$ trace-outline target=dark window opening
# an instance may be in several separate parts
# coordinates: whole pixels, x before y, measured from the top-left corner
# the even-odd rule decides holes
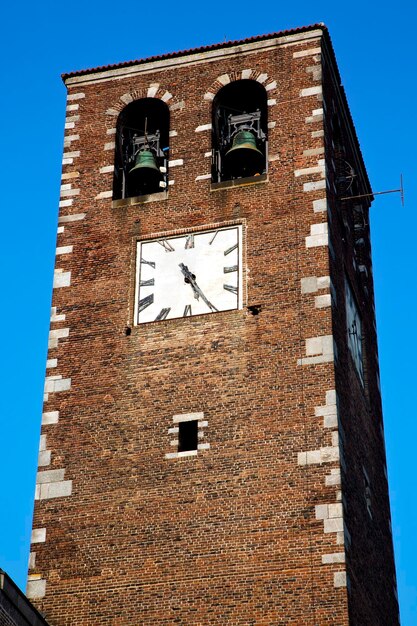
[[[259,83],[253,80],[241,80],[228,84],[220,90],[213,101],[212,118],[212,144],[213,150],[212,181],[216,183],[224,181],[261,175],[267,173],[267,96],[264,87]]]
[[[345,277],[345,297],[346,313],[347,339],[348,347],[350,352],[362,384],[364,385],[363,345],[362,328],[362,321],[353,291],[347,279]]]
[[[193,450],[197,450],[198,440],[198,424],[197,420],[191,420],[193,421],[181,422],[179,423],[178,448],[178,452],[188,451]]]
[[[168,180],[169,134],[169,110],[166,104],[157,98],[145,98],[128,104],[119,115],[116,131],[115,162],[113,196],[115,200],[160,192],[167,188]]]
[[[372,494],[370,482],[368,475],[364,467],[363,470],[364,493],[364,497],[367,511],[371,519],[372,519]]]

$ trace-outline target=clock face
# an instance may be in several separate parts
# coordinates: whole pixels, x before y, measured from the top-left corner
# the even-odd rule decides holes
[[[138,242],[137,247],[137,276],[135,314],[135,323],[139,324],[242,308],[242,278],[241,274],[242,234],[241,225],[218,229]]]

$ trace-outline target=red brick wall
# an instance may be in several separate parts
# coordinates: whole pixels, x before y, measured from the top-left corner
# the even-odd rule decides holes
[[[210,58],[171,67],[162,61],[134,75],[82,84],[67,83],[69,91],[68,163],[64,165],[64,191],[58,240],[57,270],[51,329],[69,329],[51,336],[49,376],[62,376],[48,382],[42,445],[42,475],[35,510],[34,529],[47,529],[34,546],[29,586],[34,582],[33,600],[52,626],[114,624],[255,625],[286,624],[349,624],[336,424],[323,427],[324,413],[335,417],[335,388],[344,404],[338,367],[347,360],[342,348],[335,372],[331,333],[342,343],[343,314],[332,316],[328,276],[340,290],[340,261],[329,262],[326,228],[323,130],[320,69],[320,30],[301,38],[277,39],[279,45]],[[136,240],[156,234],[203,228],[232,222],[244,225],[244,309],[133,327],[135,256]],[[195,128],[211,123],[211,94],[220,88],[223,74],[234,80],[249,68],[268,88],[269,101],[269,169],[268,182],[213,191],[208,180],[195,179],[210,173],[211,132]],[[130,97],[144,96],[158,82],[157,98],[171,94],[171,130],[177,131],[170,146],[170,160],[183,159],[184,164],[171,169],[168,198],[144,203],[111,205],[112,173],[113,151],[111,145],[118,112]],[[203,412],[208,449],[193,457],[168,459],[173,414]],[[357,480],[342,478],[356,507]],[[348,603],[353,623],[362,624],[356,603]],[[386,483],[376,489],[387,512]],[[261,304],[262,312],[254,317],[246,307]],[[383,455],[382,439],[375,439],[375,455]],[[353,570],[357,552],[348,555],[348,573]],[[304,279],[319,278],[316,291]],[[45,596],[39,590],[38,577],[45,582]],[[307,341],[318,337],[318,348]]]

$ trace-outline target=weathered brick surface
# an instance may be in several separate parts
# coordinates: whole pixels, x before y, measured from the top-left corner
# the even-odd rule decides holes
[[[49,393],[43,411],[55,419],[45,419],[42,432],[52,459],[46,470],[65,469],[65,481],[72,481],[71,494],[36,501],[34,528],[46,528],[46,541],[37,545],[33,571],[46,580],[46,596],[33,600],[53,626],[83,625],[180,624],[190,626],[300,624],[394,624],[393,567],[386,482],[383,475],[384,449],[377,425],[381,418],[379,394],[375,386],[376,357],[372,356],[372,284],[363,310],[368,333],[366,395],[356,380],[346,347],[343,274],[350,254],[333,217],[329,229],[336,257],[332,261],[322,225],[327,226],[325,178],[319,159],[331,159],[329,127],[321,111],[322,31],[317,29],[306,38],[277,39],[271,48],[201,59],[199,63],[164,63],[123,78],[68,85],[71,109],[67,135],[80,135],[70,146],[81,154],[63,166],[64,179],[81,191],[61,206],[58,247],[72,246],[72,252],[57,257],[57,269],[70,274],[70,284],[54,290],[51,330],[70,329],[54,335],[47,358],[58,360],[52,373],[71,380],[71,388]],[[236,222],[244,226],[244,309],[133,327],[136,240],[154,235]],[[194,130],[211,122],[211,94],[221,87],[218,77],[238,78],[250,68],[255,76],[268,75],[268,99],[277,103],[268,107],[270,164],[268,182],[213,191],[209,180],[196,178],[210,173],[211,132]],[[142,97],[155,82],[160,85],[157,98],[172,93],[170,159],[185,162],[172,170],[168,198],[146,203],[114,205],[104,193],[112,189],[113,151],[105,148],[122,106],[132,97]],[[172,419],[174,414],[203,412],[210,449],[190,458],[169,459]],[[346,470],[342,472],[344,514],[353,541],[346,553],[341,537],[340,494],[335,388],[343,421]],[[361,455],[369,455],[376,510],[374,524],[363,531],[366,513],[359,476]],[[323,51],[327,111],[338,90],[329,78],[334,62],[327,39]],[[337,308],[314,298],[329,293],[329,275],[337,295]],[[322,345],[322,353],[306,354],[306,340],[324,338],[308,346]],[[316,517],[316,505],[328,505],[326,517]],[[246,306],[262,305],[261,313],[253,317]],[[337,363],[333,358],[332,333],[337,341]],[[332,214],[337,210],[328,191]]]

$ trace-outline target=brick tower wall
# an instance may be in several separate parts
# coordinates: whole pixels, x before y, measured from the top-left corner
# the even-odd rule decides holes
[[[356,474],[341,472],[338,413],[349,421],[342,385],[343,349],[335,350],[334,339],[343,343],[343,294],[331,295],[341,288],[339,233],[331,226],[336,258],[330,254],[322,74],[323,53],[333,63],[323,46],[324,28],[312,29],[258,41],[67,78],[68,100],[53,302],[28,589],[28,595],[52,626],[123,624],[245,625],[369,623],[367,608],[359,612],[357,588],[369,591],[355,565],[357,556],[354,506],[360,506]],[[133,319],[137,239],[195,231],[232,224],[243,225],[243,309],[136,326]],[[211,187],[211,109],[214,96],[223,85],[242,78],[256,80],[265,87],[268,100],[269,180],[219,188]],[[143,97],[161,98],[170,108],[170,191],[136,201],[111,201],[117,116],[126,104]],[[175,431],[178,420],[191,415],[198,419],[200,442],[196,455],[180,457],[176,454]],[[344,425],[344,460],[362,434]],[[386,484],[381,477],[375,492],[388,516]],[[352,545],[345,552],[345,505]],[[383,459],[383,442],[374,435],[375,455]],[[384,546],[370,550],[379,564]],[[330,93],[338,88],[329,81],[324,85]],[[258,316],[247,308],[261,305]],[[349,495],[342,499],[341,480]],[[389,558],[388,577],[394,572]]]

